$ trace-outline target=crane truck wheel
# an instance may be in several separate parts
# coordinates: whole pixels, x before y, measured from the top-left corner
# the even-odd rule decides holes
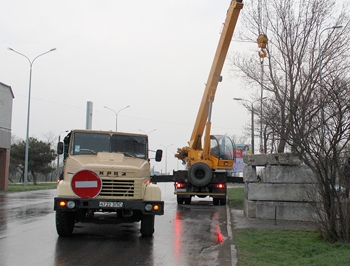
[[[187,198],[185,198],[184,201],[186,205],[190,205],[191,203],[191,197]]]
[[[178,194],[177,196],[177,202],[180,206],[181,205],[184,203],[184,198],[179,196]]]
[[[226,205],[226,198],[213,198],[213,204],[216,205]]]
[[[219,199],[217,198],[213,198],[213,204],[215,205],[219,205]]]
[[[191,166],[189,173],[189,180],[191,183],[192,184],[196,186],[204,186],[208,184],[211,181],[212,177],[212,171],[209,166],[205,163],[201,162],[198,162]]]

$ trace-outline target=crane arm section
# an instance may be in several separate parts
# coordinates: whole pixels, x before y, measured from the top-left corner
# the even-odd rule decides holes
[[[233,150],[233,143],[228,137],[216,136],[210,136],[211,126],[211,113],[215,95],[218,84],[221,80],[221,74],[234,31],[239,15],[240,11],[243,7],[242,0],[232,0],[228,9],[225,22],[222,31],[219,42],[211,68],[197,116],[191,137],[187,147],[179,148],[175,157],[186,163],[186,166],[189,171],[194,164],[201,162],[201,166],[206,165],[213,170],[220,169],[232,169],[234,161]],[[227,154],[222,154],[223,150],[227,150]],[[204,146],[202,143],[203,133],[204,135]],[[190,175],[195,175],[192,170]],[[201,169],[202,172],[206,170],[205,169]]]
[[[205,126],[206,128],[206,135],[208,135],[208,140],[209,142],[210,128],[210,120],[211,104],[213,103],[218,83],[221,79],[221,72],[224,64],[234,31],[239,15],[240,11],[243,7],[242,0],[238,1],[231,1],[230,7],[229,7],[224,25],[219,42],[207,82],[195,123],[192,134],[189,144],[190,149],[198,150],[202,150],[202,144],[201,142],[204,130]],[[207,121],[208,123],[207,127],[206,127]]]

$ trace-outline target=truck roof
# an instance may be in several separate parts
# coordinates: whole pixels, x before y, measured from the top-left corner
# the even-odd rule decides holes
[[[75,132],[79,132],[92,133],[111,134],[123,135],[130,136],[138,136],[149,137],[145,134],[133,133],[120,132],[109,130],[111,131],[103,130],[96,130],[78,129],[74,129],[70,131],[72,132],[70,133]]]

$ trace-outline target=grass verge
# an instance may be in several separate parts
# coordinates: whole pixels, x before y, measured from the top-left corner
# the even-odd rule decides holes
[[[244,188],[239,187],[237,188],[228,188],[227,190],[228,200],[230,207],[231,208],[241,210],[243,210],[244,198]]]
[[[4,191],[0,191],[0,193],[4,193],[19,192],[37,190],[52,189],[56,189],[57,187],[57,183],[55,182],[42,182],[35,185],[32,183],[28,183],[25,187],[23,183],[9,183],[8,188],[8,190]]]
[[[350,265],[350,243],[329,243],[322,240],[318,231],[307,229],[258,229],[254,228],[242,229],[237,229],[233,228],[233,234],[234,242],[237,248],[238,260],[237,266],[248,266],[252,265],[257,266],[282,266],[307,265],[309,266]],[[243,210],[244,188],[228,188],[228,203],[230,208]]]

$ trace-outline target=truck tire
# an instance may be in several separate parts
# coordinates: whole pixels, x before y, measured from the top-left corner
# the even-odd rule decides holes
[[[191,197],[187,198],[185,198],[184,201],[186,205],[190,205],[191,203]]]
[[[154,225],[155,215],[143,215],[142,219],[141,220],[141,227],[140,231],[143,237],[149,237],[153,235],[154,231]]]
[[[189,180],[191,183],[191,184],[199,187],[207,185],[211,181],[212,177],[212,171],[209,166],[205,163],[201,162],[198,162],[191,166],[189,173]]]
[[[219,199],[217,198],[213,198],[213,205],[219,205]]]
[[[177,196],[177,202],[180,206],[181,205],[184,203],[184,198],[179,196],[178,194]]]
[[[71,235],[74,229],[75,219],[75,213],[70,211],[56,211],[56,229],[59,236],[66,237]]]
[[[220,201],[220,205],[226,205],[226,198],[221,198]]]
[[[216,205],[226,205],[226,198],[213,198],[213,204]]]

